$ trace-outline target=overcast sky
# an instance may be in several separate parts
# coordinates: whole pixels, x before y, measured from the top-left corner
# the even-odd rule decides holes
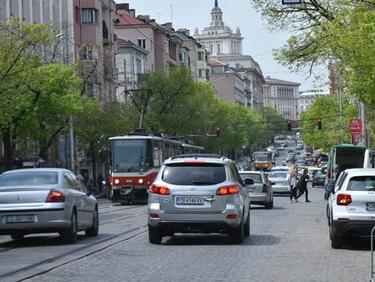
[[[223,20],[234,32],[237,26],[239,27],[244,38],[243,43],[243,53],[247,55],[251,55],[260,65],[265,76],[270,75],[271,77],[293,81],[301,83],[300,91],[316,88],[323,88],[327,90],[327,78],[323,76],[322,81],[316,81],[312,78],[306,80],[307,73],[290,73],[288,69],[278,64],[272,57],[272,49],[282,46],[288,38],[288,34],[271,32],[267,28],[266,24],[251,6],[249,0],[219,0],[219,6],[223,12]],[[114,0],[118,3],[129,3],[131,8],[136,9],[136,15],[140,15],[145,14],[149,15],[159,23],[172,22],[175,29],[182,28],[189,28],[192,35],[196,26],[200,31],[205,27],[209,26],[211,17],[210,13],[214,5],[214,0]],[[316,70],[318,74],[325,68]]]

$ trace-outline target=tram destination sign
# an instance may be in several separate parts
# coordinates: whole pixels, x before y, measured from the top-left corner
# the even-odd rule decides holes
[[[298,4],[302,4],[302,1],[304,0],[282,0],[282,4],[285,5],[291,5]]]

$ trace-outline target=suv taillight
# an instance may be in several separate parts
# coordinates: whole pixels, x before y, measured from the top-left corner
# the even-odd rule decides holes
[[[240,191],[239,190],[238,186],[234,185],[230,185],[228,186],[224,186],[217,189],[217,193],[216,194],[220,196],[231,195],[236,194]]]
[[[48,203],[65,202],[65,196],[62,192],[53,190],[51,190],[48,195],[46,199],[47,204]]]
[[[350,204],[352,201],[351,195],[347,194],[338,194],[337,197],[337,205],[341,205],[345,206]]]
[[[170,195],[170,190],[166,186],[162,186],[154,184],[152,184],[149,189],[150,193],[162,195]]]

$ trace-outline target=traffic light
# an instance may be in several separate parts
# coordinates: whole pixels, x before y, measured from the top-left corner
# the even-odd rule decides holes
[[[218,138],[220,136],[221,132],[221,128],[220,127],[216,127],[215,129],[216,135]]]
[[[292,122],[293,121],[289,120],[287,122],[287,130],[290,131],[292,130]]]
[[[320,117],[318,117],[317,122],[318,129],[321,130],[322,128],[322,121]]]

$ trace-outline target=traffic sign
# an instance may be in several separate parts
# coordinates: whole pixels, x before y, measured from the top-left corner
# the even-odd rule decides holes
[[[298,4],[302,4],[302,0],[282,0],[282,4],[285,5],[291,5]]]
[[[350,130],[352,135],[355,134],[361,134],[362,132],[362,120],[360,119],[351,119],[350,122]]]

